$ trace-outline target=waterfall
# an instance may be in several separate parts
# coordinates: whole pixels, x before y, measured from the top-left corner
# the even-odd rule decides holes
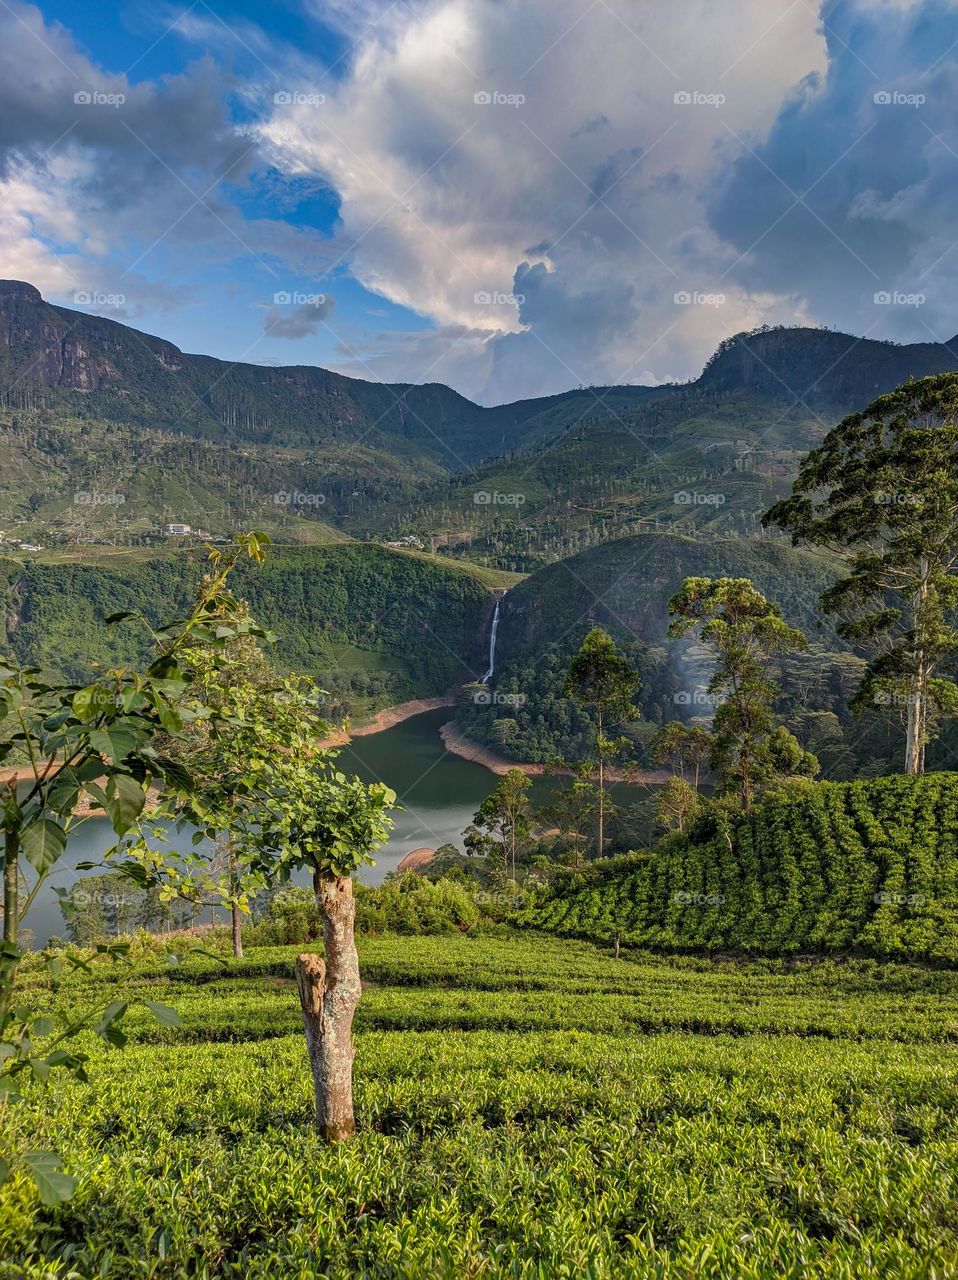
[[[489,666],[487,671],[482,680],[482,684],[487,684],[494,674],[495,664],[496,639],[500,613],[500,600],[497,598],[493,616],[490,636],[489,649]]]

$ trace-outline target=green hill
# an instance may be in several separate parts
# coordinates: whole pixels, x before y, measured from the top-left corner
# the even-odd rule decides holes
[[[537,571],[508,593],[500,626],[500,650],[503,660],[535,653],[581,619],[635,636],[647,644],[663,644],[668,619],[667,602],[687,575],[749,577],[759,590],[778,601],[787,620],[813,634],[820,618],[816,600],[834,576],[830,559],[823,554],[794,549],[786,539],[699,539],[651,533],[618,539]]]
[[[371,709],[413,697],[439,694],[468,679],[482,664],[489,590],[476,573],[423,557],[396,553],[371,544],[344,544],[306,548],[274,547],[264,566],[238,565],[232,582],[238,595],[249,600],[256,616],[276,633],[275,659],[284,667],[311,673],[336,699],[337,709]],[[133,662],[148,652],[148,632],[129,623],[108,630],[102,620],[117,610],[138,610],[154,624],[179,616],[206,563],[202,551],[153,552],[133,550],[72,563],[58,556],[0,561],[0,646],[21,661],[36,664],[52,675],[82,679],[92,662]]]
[[[711,670],[707,654],[699,645],[666,640],[668,600],[687,575],[748,577],[770,598],[781,604],[786,619],[806,632],[811,648],[775,670],[785,692],[776,714],[819,757],[828,776],[839,779],[884,770],[896,747],[893,727],[877,715],[852,717],[848,703],[861,678],[864,661],[849,651],[817,609],[819,595],[835,578],[827,556],[792,548],[784,539],[692,538],[647,534],[616,540],[540,569],[507,591],[501,608],[492,699],[462,704],[456,717],[468,736],[516,760],[546,762],[558,755],[575,760],[589,755],[595,732],[588,712],[561,695],[568,662],[592,624],[607,628],[641,675],[642,686],[637,702],[641,717],[627,728],[636,741],[639,761],[646,763],[642,746],[657,724],[709,714],[703,698]]]
[[[760,805],[750,814],[733,820],[728,830],[707,829],[689,839],[674,837],[654,851],[595,862],[581,874],[560,876],[547,894],[522,911],[522,924],[563,934],[607,942],[619,933],[624,941],[653,949],[778,955],[798,953],[855,953],[882,958],[958,962],[958,774],[942,773],[916,778],[896,776],[865,782],[815,785],[801,799]]]

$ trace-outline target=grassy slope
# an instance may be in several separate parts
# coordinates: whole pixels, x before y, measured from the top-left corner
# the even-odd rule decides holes
[[[356,1072],[360,1136],[350,1148],[325,1149],[310,1132],[311,1087],[291,974],[296,948],[257,950],[225,971],[200,957],[172,973],[160,960],[141,964],[131,990],[176,1006],[185,1021],[181,1030],[160,1029],[135,1015],[133,1044],[122,1054],[94,1054],[91,1085],[52,1090],[11,1118],[32,1144],[62,1145],[82,1183],[74,1202],[58,1210],[43,1209],[19,1179],[0,1193],[0,1275],[20,1280],[104,1276],[292,1277],[566,1277],[733,1280],[953,1277],[958,1247],[954,1202],[958,1184],[958,977],[952,972],[863,963],[840,966],[722,965],[642,957],[617,962],[588,946],[555,939],[384,938],[360,943],[368,989],[360,1006]],[[79,977],[54,997],[62,1002],[114,997],[114,986]]]
[[[914,957],[958,963],[958,774],[937,773],[921,778],[891,777],[865,782],[816,785],[802,800],[759,806],[724,833],[668,842],[651,853],[596,863],[584,874],[559,882],[546,899],[526,909],[523,919],[534,927],[595,939],[610,939],[618,932],[635,944],[665,948],[774,954],[847,951],[903,959]]]

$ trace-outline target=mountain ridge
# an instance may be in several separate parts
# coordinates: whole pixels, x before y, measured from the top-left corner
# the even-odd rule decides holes
[[[25,281],[0,280],[0,368],[6,405],[26,408],[39,389],[56,395],[76,412],[208,438],[296,446],[332,441],[365,442],[412,459],[428,460],[449,473],[468,470],[474,463],[542,443],[565,427],[591,417],[611,416],[664,405],[692,392],[706,398],[744,391],[838,415],[907,379],[958,367],[958,341],[901,345],[822,329],[786,326],[732,335],[721,344],[696,380],[652,386],[594,386],[492,406],[480,406],[442,383],[379,383],[350,377],[313,365],[262,366],[183,352],[176,344],[118,321],[47,303],[37,288]],[[70,393],[90,401],[82,410]]]

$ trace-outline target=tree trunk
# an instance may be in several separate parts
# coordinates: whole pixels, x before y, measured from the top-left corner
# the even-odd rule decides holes
[[[602,857],[604,845],[604,803],[605,799],[604,782],[604,759],[602,739],[603,729],[601,711],[598,715],[598,736],[597,740],[598,752],[599,801],[598,806],[598,844],[597,857]]]
[[[235,902],[231,904],[232,944],[234,957],[242,958],[243,954],[243,950],[241,930],[241,913],[239,908]]]
[[[235,900],[239,887],[238,863],[232,841],[230,840],[228,846],[230,889],[232,898],[231,907],[232,943],[234,957],[241,958],[243,953],[241,926],[241,912]]]
[[[919,640],[915,653],[915,673],[909,696],[906,718],[906,738],[905,773],[915,775],[924,773],[925,748],[928,735],[928,701],[927,696],[929,675],[924,648]],[[921,636],[925,625],[925,609],[928,591],[927,579],[928,571],[928,559],[924,555],[921,559],[921,579],[913,601],[913,626],[916,638]]]
[[[921,696],[916,689],[909,696],[907,709],[906,728],[905,774],[917,775],[923,772],[922,759],[922,729]]]
[[[3,936],[4,948],[2,985],[0,983],[0,1028],[4,1025],[12,1003],[13,993],[13,983],[18,963],[19,887],[19,840],[17,831],[8,830],[5,837],[3,891]]]
[[[359,964],[354,935],[355,906],[351,877],[323,878],[316,872],[314,882],[317,905],[322,918],[325,960],[311,954],[300,955],[295,965],[315,1093],[317,1130],[330,1144],[351,1138],[356,1130],[352,1094],[352,1069],[354,1054],[351,1032],[354,1014],[361,995]]]
[[[740,759],[740,765],[742,773],[741,782],[741,788],[742,806],[745,813],[749,812],[751,804],[751,757],[750,753],[747,749],[742,752]]]

